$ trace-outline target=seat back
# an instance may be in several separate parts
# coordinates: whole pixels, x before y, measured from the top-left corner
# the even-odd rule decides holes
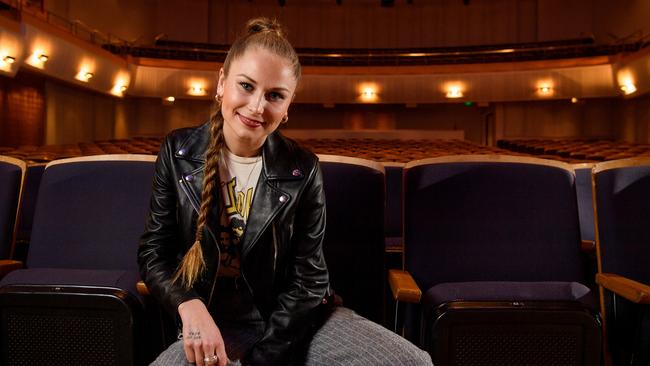
[[[137,270],[137,247],[148,211],[154,167],[155,156],[145,155],[100,155],[88,157],[58,160],[47,165],[41,181],[27,260],[27,268],[64,268],[106,270],[120,269],[127,270]]]
[[[44,163],[32,164],[27,166],[23,187],[23,191],[22,195],[17,223],[15,248],[13,258],[24,262],[26,259],[36,205],[40,183],[46,164]]]
[[[326,197],[326,229],[323,248],[330,276],[331,287],[343,298],[344,305],[373,321],[383,322],[384,285],[385,281],[384,268],[384,223],[385,187],[383,166],[375,162],[362,159],[329,155],[319,155],[320,163],[323,175],[323,185]]]
[[[650,232],[647,227],[650,222],[650,158],[645,157],[610,161],[596,164],[593,169],[594,210],[596,219],[596,236],[599,264],[599,272],[613,274],[633,280],[647,286],[650,284]],[[607,344],[614,364],[629,365],[650,365],[650,306],[635,303],[622,296],[615,296],[613,292],[602,290],[601,304],[606,322]]]
[[[650,158],[633,158],[596,164],[593,169],[594,200],[597,228],[597,244],[599,249],[600,265],[600,272],[613,273],[650,285],[650,231],[648,227],[650,220]]]
[[[594,217],[592,199],[592,181],[591,174],[594,163],[582,163],[573,165],[575,171],[576,179],[577,203],[580,223],[581,239],[584,240],[595,241],[595,236]]]
[[[472,281],[584,281],[584,263],[579,251],[580,235],[576,202],[575,179],[571,166],[558,162],[540,159],[504,156],[478,156],[469,155],[413,161],[405,166],[404,206],[405,265],[422,288],[427,289],[438,283]]]
[[[12,250],[15,237],[16,220],[22,189],[26,168],[26,163],[20,160],[4,156],[0,156],[0,259],[9,259],[12,254]]]

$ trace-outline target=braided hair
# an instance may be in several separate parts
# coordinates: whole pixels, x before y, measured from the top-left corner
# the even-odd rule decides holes
[[[210,143],[205,153],[206,162],[204,168],[204,176],[201,197],[201,203],[196,224],[195,240],[193,244],[184,256],[174,276],[174,281],[180,281],[183,286],[189,290],[205,270],[206,266],[201,246],[205,224],[211,219],[216,219],[210,217],[211,208],[215,203],[215,198],[219,194],[218,173],[218,166],[219,156],[225,144],[223,133],[224,120],[221,111],[221,100],[218,96],[214,112],[209,121]],[[231,47],[223,64],[224,76],[227,76],[232,62],[241,56],[252,47],[260,47],[288,60],[293,71],[296,82],[301,78],[301,68],[297,54],[285,36],[281,26],[277,21],[262,17],[249,20],[246,25],[246,33],[235,41]]]

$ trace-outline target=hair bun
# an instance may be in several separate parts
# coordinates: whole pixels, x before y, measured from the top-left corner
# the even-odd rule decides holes
[[[246,27],[248,34],[265,33],[274,33],[281,37],[284,37],[283,31],[281,25],[277,20],[264,17],[258,17],[260,18],[255,18],[248,21]]]

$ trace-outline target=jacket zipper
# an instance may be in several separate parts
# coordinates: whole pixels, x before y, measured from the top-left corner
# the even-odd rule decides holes
[[[211,287],[210,293],[206,307],[209,308],[212,301],[213,296],[215,287],[216,286],[217,276],[220,264],[219,259],[217,262],[217,266],[214,277]],[[181,188],[188,197],[196,213],[198,213],[198,209],[192,201],[192,197],[188,189],[185,185],[186,183],[183,179],[179,179],[179,181]],[[218,254],[218,258],[220,258],[220,249],[218,243],[215,238],[213,233],[208,229],[209,234],[212,236],[215,241],[217,249]]]

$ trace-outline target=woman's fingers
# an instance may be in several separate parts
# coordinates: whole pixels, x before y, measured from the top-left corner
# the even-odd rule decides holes
[[[220,360],[218,359],[220,358],[216,353],[216,342],[211,342],[207,341],[202,344],[202,349],[204,356],[204,362],[206,366],[216,366]]]

